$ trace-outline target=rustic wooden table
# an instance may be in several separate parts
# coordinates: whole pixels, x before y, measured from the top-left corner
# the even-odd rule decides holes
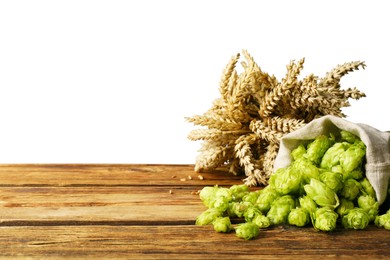
[[[214,232],[211,226],[194,226],[195,219],[205,208],[195,193],[206,185],[227,185],[242,184],[240,178],[223,172],[202,173],[203,181],[193,170],[193,165],[0,165],[0,256],[7,258],[92,258],[163,259],[212,259],[285,258],[341,257],[348,258],[389,258],[390,232],[372,225],[365,230],[361,231],[339,229],[331,233],[317,232],[310,228],[296,228],[288,226],[278,226],[262,231],[257,239],[249,241],[238,239],[234,233],[222,234]]]

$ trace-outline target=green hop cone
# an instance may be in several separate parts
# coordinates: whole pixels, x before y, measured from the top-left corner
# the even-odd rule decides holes
[[[366,152],[364,146],[362,149],[361,145],[356,144],[352,144],[340,157],[340,164],[343,169],[344,172],[347,173],[351,172],[362,164]]]
[[[270,184],[265,188],[271,187],[269,188],[275,190],[275,182],[278,177],[278,175],[282,174],[287,168],[287,167],[283,168],[280,168],[278,169],[274,172],[273,173],[270,177],[268,183]]]
[[[350,177],[348,176],[349,177],[344,177],[345,173],[344,173],[342,168],[341,165],[337,165],[333,166],[330,170],[330,171],[339,173],[343,175],[343,180],[347,179]]]
[[[349,200],[354,200],[359,194],[361,189],[361,185],[360,182],[359,182],[354,179],[348,179],[344,181],[344,186],[340,193],[341,196]]]
[[[317,208],[317,204],[311,198],[307,196],[303,196],[299,198],[299,203],[301,208],[307,211],[310,215],[314,213],[315,212]]]
[[[295,203],[296,205],[294,198],[290,195],[284,195],[284,196],[277,198],[272,204],[270,209],[267,214],[268,219],[269,218],[270,222],[272,225],[276,225],[280,224],[287,223],[287,219],[290,212],[294,207],[295,209]]]
[[[223,212],[227,210],[229,203],[232,199],[231,193],[229,189],[221,187],[215,186],[213,187],[204,187],[201,191],[199,195],[204,204],[209,208],[214,208],[218,210],[219,211]]]
[[[383,228],[387,230],[390,230],[390,209],[386,214],[378,215],[375,220],[375,222],[374,222],[377,227]]]
[[[344,216],[348,211],[349,210],[354,208],[354,202],[344,198],[340,198],[340,204],[337,208],[336,211],[340,216]]]
[[[352,179],[358,180],[362,179],[363,175],[364,175],[363,170],[361,167],[359,167],[350,172],[343,172],[343,180]]]
[[[228,198],[223,196],[219,196],[221,197],[217,197],[214,202],[213,207],[214,208],[222,212],[224,212],[228,209],[229,203],[230,202]]]
[[[313,225],[315,229],[323,231],[331,231],[335,229],[337,225],[338,214],[331,208],[327,207],[322,207],[324,208],[318,208],[314,214],[313,220],[314,224]]]
[[[232,185],[230,188],[230,189],[232,196],[233,201],[241,201],[245,195],[247,195],[250,191],[249,187],[247,185],[243,184],[239,185]]]
[[[231,231],[232,229],[232,225],[229,217],[218,217],[212,222],[214,230],[217,232],[226,233]]]
[[[373,187],[369,181],[365,176],[360,182],[361,186],[361,189],[364,194],[369,195],[374,198],[376,198],[376,193]]]
[[[354,145],[361,148],[361,149],[366,150],[366,146],[362,140],[361,142],[360,138],[358,141],[355,141]]]
[[[241,201],[248,202],[254,205],[255,203],[256,205],[256,202],[260,193],[260,190],[258,190],[256,191],[250,192],[245,195],[242,199],[243,200]]]
[[[247,240],[253,239],[259,236],[260,231],[259,227],[255,224],[251,222],[247,222],[245,223],[244,223],[237,225],[235,229],[236,235],[238,237]]]
[[[370,221],[370,217],[369,216],[365,210],[360,208],[354,208],[350,210],[349,209],[347,214],[342,217],[342,224],[345,228],[352,229],[365,229],[368,225]]]
[[[303,145],[299,145],[298,147],[294,149],[291,153],[291,158],[292,156],[293,161],[300,159],[298,158],[303,158],[304,154],[306,154],[306,149]]]
[[[296,208],[291,210],[288,216],[288,224],[293,225],[300,227],[306,226],[310,221],[309,214],[305,209],[301,208]]]
[[[277,192],[282,195],[294,194],[298,193],[301,187],[301,177],[298,171],[294,171],[291,167],[287,167],[285,168],[281,168],[277,170],[273,176],[272,186],[276,191]]]
[[[310,182],[311,179],[315,179],[319,180],[320,178],[320,171],[317,166],[315,166],[312,162],[305,158],[299,158],[291,164],[291,171],[300,176],[301,176],[302,182],[302,183],[306,184]]]
[[[252,206],[252,204],[248,202],[230,202],[227,211],[228,216],[233,217],[239,217],[239,218],[243,217],[245,212],[246,212],[247,208]]]
[[[262,215],[262,212],[255,206],[249,206],[245,211],[243,215],[245,219],[246,222],[250,222],[258,215]]]
[[[334,136],[330,135],[332,136],[329,139],[327,136],[323,135],[318,135],[313,142],[309,143],[307,147],[307,151],[305,155],[305,157],[314,163],[314,164],[319,165],[321,161],[322,158],[327,150],[334,144],[335,140]]]
[[[222,215],[222,212],[221,212],[214,208],[210,208],[212,209],[208,209],[199,215],[196,220],[196,225],[206,225],[210,224],[216,219]]]
[[[341,156],[350,145],[351,144],[343,142],[341,143],[336,143],[327,150],[322,158],[320,165],[321,168],[330,170],[335,166],[339,164],[340,158]]]
[[[361,208],[366,211],[370,218],[370,222],[375,220],[376,216],[378,215],[379,209],[379,204],[374,197],[373,197],[369,195],[362,195],[358,197],[357,201],[359,208]]]
[[[338,193],[343,187],[343,178],[341,174],[336,172],[326,171],[325,171],[320,174],[320,180],[327,186],[335,192]]]
[[[306,193],[310,198],[316,202],[316,204],[322,207],[329,207],[333,209],[335,209],[339,204],[339,199],[336,193],[322,182],[315,179],[311,179],[310,184],[304,185],[304,189]]]
[[[206,186],[200,191],[199,196],[201,200],[204,204],[206,207],[211,208],[213,207],[216,197],[216,194],[219,188],[216,186],[210,187],[212,186]]]
[[[268,212],[271,206],[271,204],[280,196],[270,185],[261,190],[256,202],[256,206],[265,214]]]
[[[219,187],[216,192],[215,195],[215,197],[224,197],[229,201],[233,200],[232,199],[232,193],[230,189],[223,187]]]
[[[257,215],[253,218],[252,222],[258,226],[260,228],[266,228],[270,226],[271,225],[270,221],[268,217],[264,215]]]
[[[360,138],[353,134],[347,131],[343,130],[340,131],[341,140],[345,141],[352,144],[358,141],[360,141]]]

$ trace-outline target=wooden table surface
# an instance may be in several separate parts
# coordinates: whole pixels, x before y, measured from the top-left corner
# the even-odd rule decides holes
[[[202,173],[202,181],[191,165],[78,165],[0,165],[0,256],[4,258],[33,258],[50,259],[67,258],[78,259],[82,258],[95,259],[120,258],[133,259],[255,259],[333,257],[374,259],[390,257],[390,232],[371,225],[365,230],[360,231],[340,229],[330,233],[318,232],[311,228],[295,228],[287,225],[274,227],[262,231],[257,239],[249,241],[238,239],[234,233],[222,234],[214,232],[211,226],[194,226],[195,219],[205,208],[195,193],[206,185],[228,186],[242,183],[240,178],[221,171]]]

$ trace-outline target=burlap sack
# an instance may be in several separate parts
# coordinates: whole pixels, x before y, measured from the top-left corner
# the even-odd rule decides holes
[[[367,147],[366,152],[366,163],[365,167],[366,175],[375,190],[378,202],[381,204],[385,201],[386,197],[390,175],[390,133],[380,131],[366,124],[353,123],[341,118],[333,116],[325,116],[312,121],[300,129],[284,136],[281,141],[279,151],[275,160],[274,169],[282,168],[288,166],[291,162],[290,152],[295,148],[304,140],[314,139],[317,135],[333,133],[336,136],[340,129],[348,131],[360,137]]]

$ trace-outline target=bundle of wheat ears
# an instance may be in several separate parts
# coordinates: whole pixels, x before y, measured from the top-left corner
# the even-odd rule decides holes
[[[303,67],[304,59],[292,61],[287,65],[287,72],[284,78],[279,82],[274,76],[262,71],[245,49],[242,53],[246,61],[242,61],[243,73],[237,74],[236,66],[240,58],[240,54],[233,56],[223,72],[219,88],[221,96],[213,102],[211,108],[202,115],[196,115],[185,120],[201,127],[190,132],[188,139],[195,141],[199,140],[203,142],[195,163],[195,172],[210,170],[221,167],[225,167],[235,175],[245,173],[244,183],[249,186],[266,185],[273,171],[273,164],[278,151],[280,139],[286,134],[299,128],[316,118],[326,115],[345,117],[340,108],[350,106],[348,99],[358,99],[366,95],[355,88],[341,89],[340,82],[342,76],[360,68],[365,68],[365,63],[360,61],[350,62],[337,66],[329,72],[322,78],[311,74],[302,79],[297,79]]]

